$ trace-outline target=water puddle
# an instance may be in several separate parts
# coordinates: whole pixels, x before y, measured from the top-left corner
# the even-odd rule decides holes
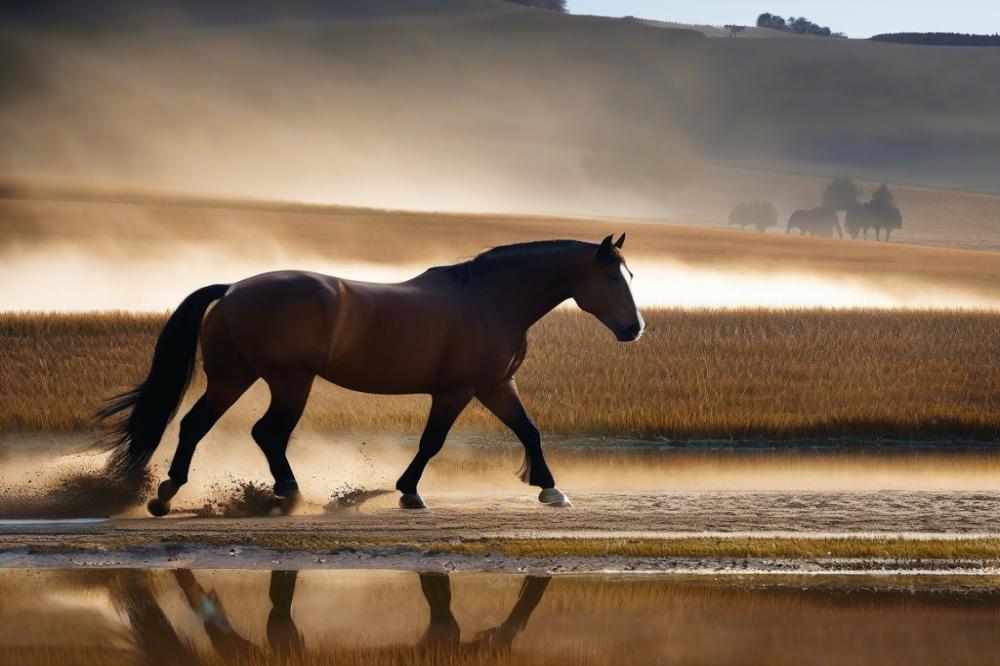
[[[0,664],[412,664],[583,664],[936,664],[941,663],[992,664],[1000,647],[1000,579],[990,577],[742,576],[529,576],[510,574],[455,574],[384,571],[106,570],[0,570]]]

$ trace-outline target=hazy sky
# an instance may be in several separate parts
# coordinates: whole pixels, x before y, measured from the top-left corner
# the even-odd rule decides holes
[[[866,37],[883,32],[922,31],[993,33],[1000,32],[1000,0],[958,0],[948,3],[936,3],[907,0],[843,0],[837,2],[813,0],[758,0],[752,3],[745,0],[705,0],[691,1],[651,0],[568,0],[569,10],[574,13],[614,16],[634,15],[638,17],[687,23],[718,25],[730,24],[753,25],[757,15],[765,11],[783,16],[805,16],[812,21],[853,37]]]

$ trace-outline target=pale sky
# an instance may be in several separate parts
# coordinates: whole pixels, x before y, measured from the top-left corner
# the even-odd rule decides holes
[[[719,25],[731,24],[754,25],[757,16],[764,11],[783,16],[804,16],[814,22],[853,37],[865,37],[884,32],[960,32],[993,34],[1000,31],[1000,0],[954,0],[950,2],[928,2],[921,0],[778,0],[688,0],[683,2],[672,0],[568,0],[569,11],[573,13],[612,16],[632,16],[685,23]]]

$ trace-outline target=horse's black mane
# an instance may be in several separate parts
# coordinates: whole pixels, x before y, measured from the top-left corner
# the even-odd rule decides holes
[[[482,276],[498,270],[516,265],[526,259],[531,259],[564,250],[592,247],[593,244],[575,240],[544,240],[539,241],[519,243],[494,247],[479,254],[469,260],[455,264],[431,268],[427,272],[444,273],[460,286],[465,286],[472,278]]]

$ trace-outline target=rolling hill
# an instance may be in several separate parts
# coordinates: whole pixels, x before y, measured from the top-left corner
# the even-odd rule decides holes
[[[786,174],[843,175],[898,183],[1000,193],[1000,89],[984,84],[1000,66],[1000,50],[920,47],[864,41],[784,38],[708,39],[695,30],[668,28],[634,20],[554,14],[496,0],[420,0],[212,3],[213,13],[193,1],[81,4],[49,0],[0,29],[0,177],[51,182],[84,182],[189,192],[433,210],[540,212],[716,219],[751,187],[732,182],[747,173],[755,196],[784,197]],[[800,194],[774,202],[787,208],[813,202],[813,192],[804,180]],[[52,21],[59,11],[83,13],[76,21]]]

